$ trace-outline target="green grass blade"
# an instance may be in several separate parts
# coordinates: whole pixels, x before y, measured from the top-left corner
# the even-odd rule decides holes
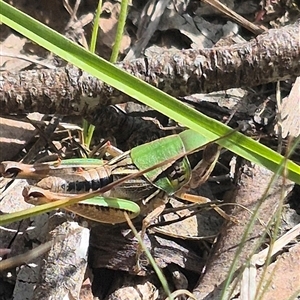
[[[6,24],[20,33],[66,60],[117,89],[163,113],[169,117],[203,135],[210,141],[230,132],[231,129],[225,125],[202,114],[192,109],[163,92],[116,67],[112,64],[87,51],[39,22],[24,14],[2,1],[0,1],[0,21]],[[221,140],[220,144],[239,155],[253,162],[264,166],[277,173],[278,168],[283,160],[283,157],[274,151],[247,137],[235,131],[226,141]],[[288,170],[288,178],[300,184],[300,166],[288,160],[287,166]]]
[[[52,202],[40,205],[24,210],[16,212],[0,215],[0,226],[25,219],[31,217],[39,215],[43,213],[50,212],[56,209],[61,208],[67,207],[79,202],[77,198],[68,198],[70,199],[65,199]],[[140,212],[139,207],[136,203],[128,200],[122,199],[104,197],[100,196],[96,196],[86,200],[81,201],[84,203],[94,205],[98,205],[104,207],[126,210],[131,212],[133,217],[137,216]]]
[[[120,16],[119,14],[117,30],[113,48],[112,51],[111,57],[110,58],[110,62],[114,63],[117,62],[118,57],[121,44],[124,30],[125,25],[127,16],[128,6],[128,0],[122,0],[121,3]]]
[[[16,212],[0,215],[0,226],[4,225],[9,224],[13,222],[20,221],[27,218],[35,216],[52,211],[55,209],[66,206],[66,200],[60,200],[52,203],[49,203],[37,206],[31,208]]]
[[[91,39],[90,46],[90,50],[92,53],[96,53],[95,52],[97,41],[99,27],[99,23],[102,7],[102,0],[99,0],[95,16],[94,21]]]
[[[98,34],[100,16],[102,8],[102,0],[99,0],[95,16],[94,21],[91,39],[90,46],[89,48],[90,52],[95,53],[96,46]],[[95,128],[94,126],[90,124],[84,118],[83,121],[83,127],[84,143],[87,148],[89,148]]]

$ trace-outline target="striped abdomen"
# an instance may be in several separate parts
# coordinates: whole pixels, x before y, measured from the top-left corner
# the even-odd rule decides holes
[[[62,177],[58,176],[50,176],[40,180],[37,184],[38,187],[57,193],[82,193],[97,190],[103,187],[112,182],[112,178],[110,168],[105,166],[100,167],[83,171],[78,171],[71,174],[64,174]]]

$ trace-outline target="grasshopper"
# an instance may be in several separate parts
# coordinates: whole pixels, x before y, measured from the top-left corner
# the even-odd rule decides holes
[[[193,171],[188,158],[186,154],[198,150],[206,144],[206,138],[191,130],[186,130],[180,133],[163,138],[141,145],[119,155],[107,162],[92,159],[68,160],[57,164],[45,163],[29,165],[13,162],[3,162],[0,166],[0,173],[6,177],[28,178],[29,177],[39,179],[35,187],[30,187],[23,192],[26,201],[35,204],[39,204],[75,196],[79,193],[84,193],[100,189],[108,184],[118,180],[130,174],[138,174],[136,178],[115,186],[101,197],[94,197],[67,208],[67,209],[93,221],[108,223],[118,223],[125,222],[123,211],[129,212],[131,219],[140,214],[140,206],[144,215],[148,215],[143,221],[143,228],[146,228],[150,221],[163,210],[167,195],[180,194],[185,193],[189,187],[195,187],[207,180],[218,158],[220,147],[215,144],[208,144],[205,148],[203,158]],[[139,176],[140,171],[157,164],[161,166]],[[137,205],[140,201],[142,205]]]

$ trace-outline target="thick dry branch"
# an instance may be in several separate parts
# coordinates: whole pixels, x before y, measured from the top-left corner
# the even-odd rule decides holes
[[[275,180],[268,191],[267,189],[273,176],[272,172],[256,165],[244,165],[239,180],[239,185],[234,201],[243,207],[236,206],[232,211],[232,215],[241,222],[239,224],[229,223],[224,226],[209,262],[205,273],[194,290],[195,299],[203,299],[207,300],[220,299],[232,264],[235,260],[235,265],[233,269],[235,280],[241,273],[251,257],[261,246],[263,242],[262,237],[267,236],[266,224],[270,222],[279,204],[282,190],[286,196],[293,188],[293,183],[284,180],[280,177]],[[250,225],[252,214],[259,204],[259,210],[252,227]],[[250,229],[242,242],[241,240],[248,229]]]
[[[206,92],[227,89],[233,87],[247,87],[286,79],[300,74],[299,21],[293,25],[284,27],[278,30],[270,30],[249,42],[228,47],[216,48],[199,50],[169,51],[158,53],[146,58],[117,64],[119,67],[145,81],[174,96],[183,96],[199,92]],[[124,94],[74,67],[69,66],[52,70],[35,70],[21,72],[17,74],[3,73],[0,77],[0,105],[2,114],[38,111],[44,113],[75,114],[86,114],[97,105],[103,105],[114,104],[128,101],[129,97]]]

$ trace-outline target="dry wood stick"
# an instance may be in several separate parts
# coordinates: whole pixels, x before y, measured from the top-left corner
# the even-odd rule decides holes
[[[293,25],[287,26],[277,30],[273,29],[246,43],[226,47],[198,50],[193,49],[181,51],[169,50],[146,58],[117,64],[119,67],[174,96],[183,96],[199,92],[206,92],[227,89],[233,87],[247,87],[286,79],[300,75],[299,21]],[[2,73],[0,77],[0,105],[2,114],[31,112],[36,111],[43,113],[76,114],[87,115],[98,105],[107,105],[129,101],[129,97],[74,67],[69,66],[53,70],[38,70],[24,71],[17,74]],[[84,105],[87,101],[88,105]]]

